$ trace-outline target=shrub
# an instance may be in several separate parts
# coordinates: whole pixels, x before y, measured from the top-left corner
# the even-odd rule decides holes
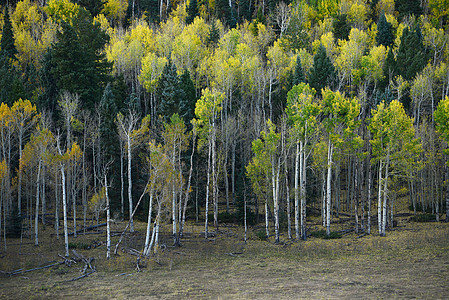
[[[266,241],[267,239],[266,231],[263,229],[256,231],[256,233],[255,233],[257,238],[262,241]]]

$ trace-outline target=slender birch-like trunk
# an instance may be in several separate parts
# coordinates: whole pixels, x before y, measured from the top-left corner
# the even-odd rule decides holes
[[[294,184],[295,194],[295,235],[297,240],[301,239],[300,238],[300,227],[299,222],[300,224],[299,218],[300,220],[299,201],[299,180],[300,160],[300,145],[298,142],[296,145],[295,166],[295,180]],[[302,166],[301,169],[302,171]]]
[[[107,259],[110,259],[111,247],[111,243],[110,224],[110,203],[108,194],[108,190],[107,175],[105,171],[104,177],[105,195],[106,199],[106,203],[107,223],[107,251],[106,255]]]
[[[42,163],[40,158],[39,160],[38,169],[36,183],[37,186],[36,191],[36,207],[35,212],[36,210],[35,217],[35,246],[38,246],[38,227],[39,205],[40,199],[39,201],[40,193],[40,181],[41,165]]]
[[[300,220],[301,226],[301,239],[306,240],[307,233],[306,230],[306,175],[307,159],[305,151],[305,145],[302,141],[301,143],[300,148],[300,158],[301,162],[300,165],[301,169],[300,174],[300,190],[301,212],[301,222]]]
[[[61,170],[60,168],[61,173],[62,183],[63,205],[63,209],[64,227],[64,231],[65,251],[65,256],[67,257],[69,256],[68,239],[67,210],[67,204],[66,185],[65,169],[64,165],[61,165]]]
[[[131,142],[131,138],[130,133],[128,133],[127,142],[128,150],[127,148],[128,160],[128,190],[129,210],[130,228],[130,232],[134,232],[133,218],[132,213],[133,209],[132,190],[132,159]]]
[[[378,225],[378,229],[379,235],[382,235],[382,219],[381,215],[382,209],[382,162],[381,160],[379,164],[378,183]]]
[[[332,168],[332,164],[333,146],[331,142],[329,142],[328,150],[327,169],[327,178],[326,199],[326,233],[328,237],[330,234],[330,221],[331,201],[331,188]]]
[[[208,218],[209,204],[210,184],[210,179],[211,159],[211,141],[209,141],[208,157],[207,177],[206,193],[205,220],[205,237],[207,240],[208,236]]]
[[[149,205],[148,217],[147,224],[146,236],[145,245],[143,253],[144,256],[149,256],[150,248],[149,249],[150,243],[151,225],[151,220],[153,201],[153,193],[152,188],[149,193],[150,194]]]

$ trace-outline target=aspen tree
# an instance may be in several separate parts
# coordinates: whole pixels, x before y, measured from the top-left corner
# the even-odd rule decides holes
[[[116,122],[118,129],[120,137],[126,144],[127,155],[128,161],[128,197],[129,207],[130,229],[131,232],[134,232],[134,228],[132,216],[133,209],[132,190],[132,152],[134,147],[138,144],[139,140],[148,130],[150,118],[149,116],[145,117],[142,121],[140,128],[137,128],[138,118],[137,113],[129,109],[128,113],[125,117],[122,113],[117,114]]]
[[[12,122],[16,131],[19,142],[18,146],[19,150],[19,161],[22,157],[22,149],[23,141],[26,137],[29,130],[34,127],[38,120],[40,116],[37,112],[36,106],[31,104],[30,100],[24,100],[20,99],[15,102],[11,108]],[[22,174],[19,170],[18,179],[18,208],[19,214],[21,214],[22,196]]]
[[[291,123],[293,136],[295,140],[296,147],[295,164],[295,227],[296,239],[306,239],[305,223],[306,217],[306,181],[307,159],[310,154],[306,149],[310,139],[317,127],[317,117],[320,111],[320,105],[314,100],[315,90],[305,83],[300,83],[292,88],[289,92],[287,98],[287,105],[286,112]]]
[[[207,175],[206,198],[205,225],[205,238],[208,238],[208,218],[210,185],[210,178],[212,175],[212,189],[214,208],[214,226],[218,227],[218,204],[216,166],[216,136],[218,115],[222,109],[221,105],[223,101],[224,97],[223,93],[212,91],[207,88],[202,91],[202,96],[196,103],[195,111],[196,119],[192,120],[192,123],[198,133],[200,139],[199,146],[200,147],[207,143],[208,149],[208,162]]]
[[[326,88],[322,91],[323,97],[322,104],[322,110],[323,118],[322,122],[326,133],[327,153],[327,167],[326,190],[326,233],[328,237],[330,234],[330,225],[331,199],[331,191],[332,169],[334,162],[335,151],[341,147],[347,139],[354,139],[353,133],[358,123],[356,119],[360,112],[360,105],[356,98],[352,99],[346,98],[338,91],[334,92]]]
[[[387,219],[387,212],[388,188],[389,178],[401,171],[401,165],[413,164],[417,156],[421,151],[421,146],[415,136],[415,130],[413,126],[413,120],[407,116],[401,103],[394,99],[388,106],[383,101],[378,105],[377,109],[373,110],[368,129],[369,129],[372,135],[371,143],[373,154],[372,163],[379,163],[378,180],[378,227],[380,236],[385,236],[385,232]]]
[[[247,171],[250,176],[252,181],[258,179],[253,175],[256,173],[266,174],[268,183],[269,181],[270,183],[272,191],[273,209],[275,221],[275,242],[279,243],[280,232],[279,231],[279,198],[281,159],[277,148],[279,147],[280,139],[280,133],[276,133],[276,126],[269,119],[267,122],[268,131],[261,131],[261,137],[252,143],[252,149],[254,153],[254,157],[247,167]],[[266,216],[267,214],[267,201],[266,203]]]
[[[440,101],[436,110],[434,114],[435,116],[436,126],[436,130],[440,133],[442,138],[447,142],[449,142],[449,98],[447,95],[444,100]],[[449,223],[449,189],[447,190],[446,191],[446,217],[445,221]]]

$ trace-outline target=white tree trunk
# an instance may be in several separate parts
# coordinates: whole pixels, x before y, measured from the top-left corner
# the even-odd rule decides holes
[[[278,186],[279,170],[277,173],[275,170],[275,163],[273,158],[272,167],[272,181],[273,199],[274,205],[273,209],[275,221],[275,243],[279,243],[279,215],[278,194]]]
[[[67,257],[69,256],[68,239],[68,234],[67,215],[67,204],[66,185],[66,180],[64,166],[65,165],[61,165],[61,172],[62,184],[63,204],[63,209],[64,227],[64,231],[65,251],[65,256]]]
[[[39,162],[38,169],[36,183],[37,187],[36,192],[36,196],[35,223],[35,246],[38,246],[38,227],[39,205],[40,199],[39,201],[40,191],[40,179],[41,165],[41,161],[39,158]]]
[[[106,203],[107,223],[107,253],[106,255],[107,259],[110,259],[111,248],[111,244],[110,225],[110,203],[108,193],[108,189],[107,176],[105,171],[104,177],[105,195],[106,199]]]
[[[209,204],[210,184],[210,179],[211,159],[211,143],[209,140],[208,158],[207,177],[206,193],[205,214],[205,237],[207,240],[208,236],[208,218]]]
[[[379,166],[378,185],[378,229],[379,235],[382,235],[382,219],[381,215],[382,209],[382,161],[380,161]]]
[[[387,212],[388,187],[389,167],[389,155],[387,155],[387,160],[385,168],[384,188],[383,189],[383,198],[382,217],[382,231],[381,235],[384,236],[386,235]]]
[[[305,145],[302,141],[301,143],[300,148],[300,161],[301,159],[300,167],[301,165],[300,178],[301,182],[300,183],[300,188],[301,210],[301,238],[306,241],[306,234],[307,236],[306,229],[306,165],[307,162],[305,150]]]
[[[149,209],[148,215],[147,226],[146,236],[145,245],[143,253],[144,256],[148,256],[150,251],[150,247],[149,249],[150,244],[151,226],[151,221],[152,209],[153,203],[152,205],[153,199],[153,192],[154,191],[150,190]]]
[[[299,240],[300,238],[300,224],[299,197],[299,171],[302,170],[302,165],[300,168],[300,145],[298,142],[296,146],[295,165],[295,181],[294,185],[295,191],[295,231],[296,239]]]
[[[134,232],[133,219],[132,213],[133,211],[132,189],[132,161],[131,141],[131,137],[128,132],[127,144],[128,146],[128,190],[129,210],[130,228],[130,232]]]
[[[330,234],[330,221],[331,201],[331,187],[332,167],[332,166],[333,144],[329,141],[328,151],[327,168],[327,178],[326,199],[326,233],[328,237]]]
[[[266,236],[268,239],[269,235],[269,229],[268,212],[268,204],[266,200],[265,205],[265,222]]]

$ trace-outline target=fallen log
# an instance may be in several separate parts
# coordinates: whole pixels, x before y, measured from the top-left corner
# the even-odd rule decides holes
[[[25,273],[29,272],[43,269],[62,264],[64,264],[64,261],[60,262],[53,263],[49,265],[44,266],[30,269],[26,270],[20,269],[9,272],[8,272],[5,274],[11,276]]]
[[[103,224],[94,225],[86,227],[82,229],[76,231],[77,235],[78,234],[84,233],[84,231],[90,231],[107,225],[107,223],[101,223]],[[67,234],[70,236],[76,234],[74,233],[76,232],[72,232]]]

